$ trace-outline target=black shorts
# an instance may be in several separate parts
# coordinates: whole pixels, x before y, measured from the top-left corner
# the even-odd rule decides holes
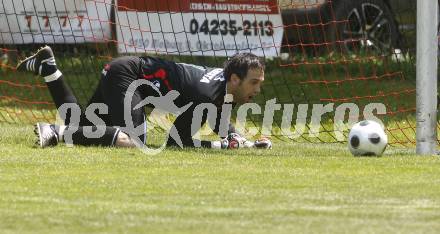
[[[122,131],[127,125],[124,116],[124,99],[127,93],[127,89],[132,82],[138,79],[141,74],[142,65],[140,57],[127,56],[117,58],[106,65],[102,71],[101,79],[95,92],[89,102],[89,106],[92,103],[104,103],[108,108],[108,114],[98,114],[95,110],[95,114],[97,115],[105,122],[106,126],[111,126],[122,127]],[[145,144],[146,140],[146,117],[144,108],[139,108],[135,110],[134,107],[142,101],[145,97],[145,92],[141,91],[142,86],[133,93],[130,108],[131,115],[134,127],[137,127],[143,125],[144,132],[143,136],[138,136]],[[83,126],[93,125],[85,119],[82,119],[81,124]]]

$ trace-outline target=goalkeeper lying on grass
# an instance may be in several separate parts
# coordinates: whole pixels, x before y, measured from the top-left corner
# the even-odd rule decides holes
[[[264,80],[264,64],[258,57],[250,53],[243,53],[235,55],[225,63],[224,69],[203,67],[190,64],[178,63],[148,56],[138,57],[128,56],[116,58],[104,67],[97,89],[90,100],[88,106],[98,103],[105,104],[107,109],[103,111],[92,110],[94,115],[100,118],[101,122],[90,120],[85,113],[81,113],[77,100],[64,80],[63,75],[56,65],[51,47],[47,46],[40,49],[33,55],[20,62],[17,66],[17,71],[29,71],[44,78],[56,106],[60,112],[67,104],[77,106],[80,113],[76,115],[75,108],[67,108],[62,116],[65,122],[64,126],[45,123],[36,123],[36,132],[38,139],[37,144],[41,147],[53,146],[64,140],[69,143],[76,145],[92,145],[126,147],[134,147],[136,142],[146,143],[146,119],[144,105],[160,108],[171,113],[178,115],[169,134],[166,146],[219,148],[224,149],[245,147],[270,148],[272,144],[268,138],[251,142],[240,136],[229,122],[229,114],[225,123],[222,113],[228,96],[234,97],[232,105],[247,103],[260,92],[261,85]],[[223,138],[218,141],[201,141],[192,138],[208,118],[206,111],[200,113],[196,111],[199,104],[214,104],[217,110],[213,131]],[[86,134],[91,131],[97,131],[102,124],[102,135],[91,137]],[[192,125],[193,119],[200,118],[200,125]],[[128,113],[131,118],[130,124],[126,123]],[[139,129],[143,131],[139,134],[133,134]],[[125,99],[130,94],[131,102]],[[66,138],[69,132],[69,142]],[[77,116],[77,121],[72,121]]]

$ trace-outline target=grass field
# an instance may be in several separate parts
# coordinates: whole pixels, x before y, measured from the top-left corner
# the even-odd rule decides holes
[[[402,145],[413,147],[415,135],[415,78],[414,62],[397,63],[369,56],[308,58],[299,55],[289,61],[269,61],[266,71],[266,79],[262,94],[255,99],[260,105],[275,97],[279,103],[308,104],[335,102],[335,106],[352,101],[362,107],[372,102],[385,103],[388,113],[379,117],[387,126],[388,137],[394,146],[388,148],[383,157],[352,157],[344,144],[304,143],[297,142],[334,142],[333,111],[322,118],[319,138],[308,139],[305,133],[300,139],[274,142],[274,149],[268,151],[240,150],[229,151],[198,149],[168,149],[156,156],[149,156],[136,149],[89,148],[60,146],[44,150],[33,147],[34,137],[31,123],[54,120],[55,114],[49,92],[40,78],[0,69],[1,82],[0,90],[0,233],[266,233],[437,233],[440,228],[440,157],[416,157],[413,148],[397,148]],[[86,54],[85,58],[76,56],[62,56],[57,62],[66,75],[66,79],[81,103],[86,103],[98,81],[99,73],[106,61]],[[191,58],[190,64],[218,65],[223,59],[215,58]],[[260,127],[262,115],[251,117],[252,124]],[[149,139],[158,144],[161,136],[150,134]],[[276,131],[282,116],[279,111],[275,116]],[[309,108],[308,123],[312,117]]]
[[[1,125],[0,130],[0,233],[221,233],[355,233],[434,233],[440,230],[440,158],[414,156],[409,149],[389,148],[384,156],[379,158],[356,158],[350,155],[344,145],[332,144],[305,144],[277,142],[272,150],[266,151],[239,150],[235,151],[169,149],[156,156],[145,155],[136,149],[91,148],[58,146],[50,149],[33,148],[34,137],[31,126]]]

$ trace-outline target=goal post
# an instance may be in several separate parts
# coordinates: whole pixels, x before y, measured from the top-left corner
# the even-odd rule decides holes
[[[416,129],[416,153],[422,155],[432,155],[436,153],[437,139],[437,87],[438,53],[438,26],[436,22],[438,18],[438,1],[417,0],[417,52],[416,75],[417,79],[416,84],[416,116],[417,120]]]

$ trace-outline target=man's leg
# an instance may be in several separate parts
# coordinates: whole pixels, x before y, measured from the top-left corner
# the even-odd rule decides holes
[[[65,81],[63,75],[58,69],[55,62],[55,58],[50,47],[46,46],[37,51],[36,53],[20,62],[17,66],[17,71],[29,71],[35,74],[43,77],[47,85],[57,109],[64,104],[72,103],[78,106],[78,110],[80,110],[79,104],[76,98],[70,88]],[[64,133],[68,133],[69,128],[73,127],[68,125],[71,124],[72,110],[68,108],[64,121],[66,126],[60,126],[51,124],[39,123],[35,126],[35,132],[38,136],[37,143],[41,147],[54,146],[60,141],[64,141]],[[115,144],[119,130],[118,128],[110,127],[105,127],[104,134],[101,138],[95,138],[85,137],[85,127],[78,127],[78,130],[72,133],[72,142],[68,142],[79,145],[94,145],[111,146]],[[103,102],[101,92],[102,91],[98,88],[89,103],[98,102]],[[81,117],[80,124],[91,125],[89,121],[85,121],[85,115],[80,113]],[[104,123],[108,124],[108,116],[104,117]],[[92,130],[96,131],[97,127],[95,126],[91,126]],[[100,115],[99,114],[100,119],[104,116]]]
[[[17,71],[29,71],[44,78],[50,93],[57,108],[66,103],[71,103],[75,104],[79,106],[78,102],[76,98],[70,88],[65,81],[63,75],[56,65],[54,54],[49,46],[45,46],[39,50],[33,55],[27,58],[20,62],[17,66]],[[73,114],[69,111],[66,115],[65,121],[65,125],[69,125],[70,118]]]
[[[133,67],[139,60],[135,57],[123,57],[111,62],[107,67],[108,70],[104,73],[92,98],[88,103],[104,103],[108,108],[108,115],[100,115],[95,113],[99,118],[103,119],[106,125],[104,137],[103,135],[100,139],[87,137],[85,133],[85,127],[93,124],[82,118],[81,122],[81,126],[72,136],[73,144],[86,145],[114,146],[121,147],[135,147],[134,141],[131,137],[136,136],[140,143],[146,143],[146,118],[144,108],[133,109],[134,107],[142,101],[142,96],[138,90],[131,94],[133,98],[129,104],[132,123],[135,128],[140,128],[141,133],[135,133],[126,128],[127,126],[124,115],[125,111],[124,106],[124,100],[127,94],[127,88],[131,83],[137,79],[138,73]]]
[[[121,134],[119,128],[108,126],[59,126],[54,124],[42,123],[37,123],[35,126],[35,132],[38,138],[36,144],[43,148],[56,145],[60,142],[65,142],[68,144],[88,146],[112,146],[117,145],[118,136]],[[103,135],[99,137],[91,136],[89,132],[94,132],[99,131],[103,131]]]
[[[66,125],[60,126],[52,124],[42,123],[37,123],[35,127],[35,132],[38,138],[36,144],[43,148],[49,146],[53,146],[60,142],[64,142],[75,145],[92,146],[122,146],[126,147],[131,145],[127,143],[125,134],[121,132],[119,128],[111,126],[113,125],[109,117],[109,114],[101,114],[95,110],[93,110],[94,114],[103,121],[104,124],[97,124],[101,126],[96,126],[87,117],[83,112],[81,115],[80,121],[78,127],[78,122],[70,122],[70,125]],[[88,104],[105,104],[101,94],[101,81]],[[100,136],[94,135],[90,132],[96,133],[98,130],[102,132]]]

